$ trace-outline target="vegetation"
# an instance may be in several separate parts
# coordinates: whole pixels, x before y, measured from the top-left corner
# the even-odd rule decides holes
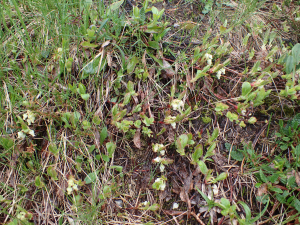
[[[1,23],[0,68],[0,223],[13,225],[50,223],[59,224],[299,224],[300,208],[299,194],[300,178],[300,116],[299,112],[300,70],[300,2],[289,0],[279,2],[243,0],[237,1],[186,0],[163,2],[152,0],[139,1],[45,0],[2,0],[0,6]]]

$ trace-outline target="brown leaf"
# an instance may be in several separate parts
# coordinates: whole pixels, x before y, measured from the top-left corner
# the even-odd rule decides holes
[[[165,70],[166,74],[169,78],[172,78],[175,74],[175,72],[170,64],[165,60],[163,60],[163,69]]]
[[[140,133],[140,129],[137,129],[134,136],[133,141],[135,146],[139,149],[141,148]]]
[[[268,193],[268,188],[266,183],[263,184],[258,188],[257,193],[258,196],[261,196],[267,193]]]

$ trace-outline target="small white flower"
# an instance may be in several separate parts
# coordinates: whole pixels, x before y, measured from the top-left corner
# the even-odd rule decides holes
[[[172,99],[171,105],[173,108],[173,110],[181,110],[184,106],[184,102],[183,101],[178,99],[174,99],[173,101]]]
[[[163,172],[164,172],[165,166],[162,164],[160,164],[160,171]]]
[[[217,186],[215,183],[212,187],[214,195],[214,196],[218,195],[218,191],[219,191]]]
[[[212,64],[212,55],[207,53],[204,55],[204,57],[207,61],[207,64],[210,65]]]
[[[153,158],[153,162],[160,163],[162,159],[159,155],[158,158],[157,156],[154,160]]]
[[[28,125],[32,125],[30,124],[34,123],[35,118],[34,113],[33,114],[30,110],[26,110],[28,111],[24,114],[23,115],[23,120],[27,120]]]
[[[160,153],[163,157],[165,154],[165,150],[161,150],[163,151],[160,151]]]
[[[176,126],[176,123],[173,121],[177,118],[173,116],[167,116],[164,121],[166,124],[171,124],[171,125],[175,130]]]
[[[29,134],[34,137],[35,136],[34,131],[30,129],[28,133]]]
[[[18,138],[23,140],[26,136],[21,130],[19,133],[18,131]]]
[[[73,190],[78,191],[78,187],[77,184],[75,184],[72,186]]]
[[[165,180],[162,178],[157,178],[155,181],[155,183],[159,183],[159,190],[163,190],[161,191],[165,190],[166,184]]]
[[[26,213],[24,212],[20,212],[17,216],[18,219],[22,221],[26,220],[26,216],[25,218]]]
[[[225,68],[223,68],[219,70],[216,75],[219,80],[221,76],[223,74],[225,74]]]
[[[159,152],[164,149],[165,146],[163,144],[159,144],[157,143],[153,145],[153,151],[155,152]]]
[[[72,178],[68,180],[68,186],[71,187],[74,185],[74,180]]]
[[[149,202],[148,201],[144,201],[142,204],[142,205],[147,206]]]
[[[73,189],[71,188],[73,187],[69,187],[65,190],[67,190],[68,195],[72,194]]]
[[[174,209],[178,209],[179,208],[179,204],[175,202],[174,202],[172,207],[173,211]]]

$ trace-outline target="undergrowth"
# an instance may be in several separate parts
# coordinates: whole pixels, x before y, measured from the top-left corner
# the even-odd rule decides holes
[[[168,2],[144,1],[97,1],[57,0],[51,1],[11,0],[1,1],[0,94],[0,223],[8,224],[184,224],[297,224],[300,210],[299,194],[300,176],[298,171],[300,151],[299,85],[300,54],[299,33],[299,1],[274,2],[264,1],[172,1]]]

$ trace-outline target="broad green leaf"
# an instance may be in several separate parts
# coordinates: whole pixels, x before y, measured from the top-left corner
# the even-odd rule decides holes
[[[116,148],[116,145],[112,142],[108,142],[107,144],[106,142],[106,147],[109,155],[107,155],[111,158]]]
[[[253,124],[257,122],[257,121],[256,117],[251,117],[248,121],[248,123]]]
[[[244,96],[248,95],[251,91],[251,84],[248,82],[244,82],[242,86],[242,95]]]
[[[86,101],[89,99],[90,95],[88,94],[81,94],[81,98]]]
[[[160,47],[158,42],[154,41],[150,41],[148,42],[149,46],[150,47],[154,49],[159,49]]]
[[[293,55],[295,65],[297,65],[300,61],[300,43],[297,43],[294,47],[293,45],[292,52],[292,57]]]
[[[88,184],[92,183],[96,181],[97,175],[99,172],[98,170],[94,172],[88,174],[86,178],[84,180],[86,184]]]
[[[81,95],[86,93],[86,87],[81,83],[78,84],[77,92]]]
[[[0,145],[6,150],[10,150],[14,145],[14,140],[10,138],[8,138],[0,137]]]
[[[223,103],[219,102],[220,103],[216,103],[215,111],[220,112],[221,112],[229,108],[229,106]]]
[[[295,61],[296,61],[293,56],[288,56],[286,62],[286,73],[289,74],[292,72],[295,67]]]
[[[200,161],[198,161],[198,165],[200,169],[200,172],[201,170],[202,174],[207,175],[208,173],[208,169],[205,163],[206,162]]]
[[[57,147],[55,143],[51,143],[48,147],[48,149],[53,155],[57,157],[59,153],[59,149]]]
[[[119,1],[115,2],[110,5],[109,9],[112,11],[119,9],[122,4],[123,4],[124,0]]]
[[[127,71],[129,74],[133,72],[137,63],[138,63],[138,60],[136,56],[133,56],[129,62],[127,66]]]
[[[108,136],[107,127],[105,127],[101,130],[100,137],[100,144],[103,144],[104,141],[107,137]]]
[[[224,172],[220,174],[219,174],[215,180],[215,181],[219,181],[224,180],[228,177],[228,173]]]
[[[47,169],[47,174],[54,180],[58,180],[57,176],[57,172],[56,172],[55,168],[52,167],[54,166],[49,166]]]
[[[200,160],[199,159],[203,154],[203,148],[202,144],[200,144],[196,146],[195,149],[194,154],[193,152],[191,159],[192,157],[192,163],[194,164],[198,164],[196,163]]]
[[[96,44],[93,44],[87,41],[85,41],[80,44],[83,48],[96,48],[100,45]]]
[[[42,180],[40,176],[36,176],[35,179],[35,186],[38,188],[42,188],[44,186],[44,182],[42,182]]]

